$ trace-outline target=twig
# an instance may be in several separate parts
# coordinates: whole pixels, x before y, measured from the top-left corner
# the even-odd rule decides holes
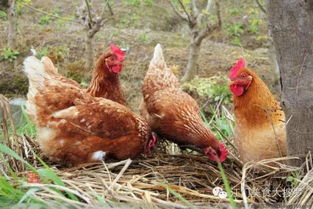
[[[106,4],[108,8],[111,15],[112,17],[114,14],[112,8],[110,4],[109,0],[106,0]]]
[[[245,190],[245,185],[246,171],[248,170],[247,166],[248,168],[248,163],[244,164],[244,165],[242,169],[242,173],[241,186],[241,192],[242,196],[245,209],[249,209],[247,198],[247,196]]]
[[[187,17],[189,23],[190,22],[191,23],[192,22],[190,16],[190,15],[185,7],[185,6],[181,0],[178,0],[178,1],[180,5]]]
[[[208,12],[209,12],[210,8],[211,8],[212,2],[214,0],[207,0],[207,5],[205,11]],[[220,0],[215,0],[218,1]]]
[[[25,3],[20,3],[24,6],[30,9],[39,13],[48,15],[55,18],[60,19],[67,21],[70,21],[78,24],[82,24],[80,22],[72,20],[71,18],[67,18],[56,15],[50,13],[36,8],[28,5]]]
[[[263,6],[260,2],[259,0],[256,0],[256,2],[261,11],[266,14],[267,12]]]
[[[194,14],[192,15],[197,16],[199,15],[199,11],[195,2],[195,0],[191,0],[192,11]]]
[[[187,16],[188,15],[182,14],[184,13],[179,12],[171,0],[169,1],[172,8],[177,15],[183,20],[188,22],[189,20]]]
[[[220,3],[218,0],[216,1],[215,2],[216,10],[216,14],[218,21],[219,28],[221,29],[223,24],[221,14]]]
[[[92,28],[93,23],[90,9],[90,5],[88,1],[89,0],[84,0],[85,2],[85,3],[87,10],[89,19],[88,20],[89,24],[88,25],[89,29],[93,29]]]

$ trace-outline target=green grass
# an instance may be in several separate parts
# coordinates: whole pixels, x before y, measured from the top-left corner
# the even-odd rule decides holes
[[[161,186],[165,187],[169,192],[170,193],[175,197],[182,202],[187,206],[192,209],[197,209],[197,207],[195,206],[187,200],[180,195],[179,193],[172,189],[166,184],[161,183]]]
[[[32,165],[24,159],[18,154],[6,145],[5,146],[4,141],[0,141],[0,162],[2,162],[1,168],[3,168],[2,172],[0,176],[0,207],[2,208],[24,203],[27,204],[32,204],[31,207],[35,206],[39,208],[48,208],[47,204],[40,198],[39,198],[33,194],[44,189],[49,191],[55,195],[59,195],[61,199],[68,199],[75,202],[80,202],[77,196],[67,189],[65,184],[62,180],[56,173],[53,169],[52,169],[42,160],[34,153],[33,153],[37,160],[41,163],[41,168],[37,168]],[[9,158],[13,159],[22,163],[26,166],[27,170],[38,173],[40,177],[41,181],[44,185],[40,187],[36,186],[27,185],[27,181],[24,176],[18,176],[11,168],[8,160]],[[21,107],[21,112],[19,120],[17,121],[16,130],[16,135],[26,135],[32,137],[36,137],[36,128],[25,111],[25,107]],[[10,137],[12,137],[13,132],[11,127],[9,131]],[[0,138],[3,139],[3,135],[1,131]],[[56,189],[53,185],[57,185]],[[3,170],[10,171],[5,173],[6,172]]]
[[[226,112],[224,111],[218,111],[211,107],[211,112],[212,116],[210,120],[207,119],[207,117],[203,111],[199,112],[202,119],[206,126],[212,130],[214,132],[218,139],[224,142],[224,139],[229,137],[233,135],[232,126],[234,125],[230,121],[226,116]],[[227,176],[222,165],[222,163],[218,162],[218,165],[225,189],[227,193],[227,198],[232,208],[235,209],[237,208],[231,189]]]
[[[12,48],[3,48],[1,53],[0,56],[0,61],[7,60],[11,62],[12,62],[17,59],[17,58],[20,53],[19,51],[11,49]]]
[[[20,156],[7,146],[3,144],[0,144],[0,153],[5,156],[9,156],[20,162],[24,163],[29,170],[38,173],[42,182],[45,185],[41,186],[36,185],[32,186],[31,185],[25,186],[26,181],[24,177],[17,177],[13,171],[11,173],[11,178],[7,175],[0,175],[0,204],[10,204],[12,205],[22,203],[29,203],[44,204],[41,206],[45,206],[45,204],[42,200],[35,196],[33,196],[34,192],[44,189],[48,190],[55,195],[59,195],[61,199],[68,199],[74,202],[79,202],[76,192],[70,191],[60,177],[56,173],[53,169],[52,169],[43,161],[37,156],[36,157],[43,167],[44,168],[37,168],[33,166],[26,161]]]
[[[221,111],[219,114],[211,105],[210,109],[211,109],[210,114],[211,116],[209,121],[207,117],[207,115],[202,111],[200,112],[200,116],[206,127],[213,131],[214,132],[216,137],[221,141],[225,142],[225,139],[231,137],[233,134],[233,122],[229,120],[226,116],[226,115],[225,111]]]
[[[213,115],[210,121],[208,121],[204,113],[201,110],[201,117],[207,127],[214,131],[217,138],[225,143],[223,139],[232,135],[232,130],[230,126],[231,126],[228,119],[226,118],[225,114],[221,114],[219,117],[216,112],[217,111],[213,111]],[[235,209],[237,208],[234,198],[232,194],[231,187],[228,181],[227,175],[226,174],[222,165],[222,163],[218,162],[218,165],[225,189],[227,193],[227,198],[232,208]],[[227,127],[223,129],[225,130],[218,129],[220,130],[216,131],[217,127],[222,127],[220,128]],[[215,128],[210,128],[213,126]]]
[[[36,127],[32,122],[28,115],[27,114],[23,105],[21,108],[21,110],[22,112],[20,120],[17,126],[16,134],[22,135],[24,134],[30,137],[36,137],[37,132]]]
[[[18,120],[16,125],[15,123],[16,133],[19,135],[25,135],[32,138],[36,137],[37,132],[36,127],[32,122],[28,115],[27,114],[24,106],[21,106],[21,116]],[[0,135],[0,143],[2,138],[3,140],[3,133],[1,130]],[[11,128],[9,134],[12,134],[12,130]]]
[[[227,193],[227,198],[230,203],[231,207],[234,209],[238,208],[237,207],[237,206],[234,199],[231,189],[231,187],[228,181],[228,179],[225,172],[223,167],[222,164],[223,163],[218,162],[218,167],[220,171],[225,188],[225,189]]]

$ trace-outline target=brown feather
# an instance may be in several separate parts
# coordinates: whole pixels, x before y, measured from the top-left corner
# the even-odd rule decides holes
[[[51,159],[58,162],[75,165],[81,163],[93,161],[93,153],[100,151],[106,152],[106,155],[119,159],[133,158],[144,150],[145,145],[151,136],[150,129],[146,121],[126,107],[116,102],[103,98],[94,97],[90,95],[75,82],[60,75],[50,69],[44,73],[51,73],[36,80],[31,78],[32,74],[27,75],[30,79],[30,92],[36,92],[28,94],[28,102],[27,106],[32,113],[31,116],[38,128],[38,137],[40,146],[44,153]],[[41,66],[37,62],[35,66]]]
[[[242,73],[246,73],[252,76],[252,81],[250,86],[246,92],[241,96],[233,96],[234,107],[234,111],[236,122],[236,136],[235,141],[239,149],[241,158],[244,162],[251,161],[257,161],[268,158],[280,157],[286,155],[286,142],[285,119],[285,115],[279,103],[272,94],[264,82],[260,79],[258,75],[248,69],[244,68],[239,71],[238,74]]]
[[[212,147],[218,149],[219,143],[211,132],[204,125],[199,115],[200,109],[194,99],[180,89],[180,85],[178,80],[171,70],[171,69],[166,66],[160,46],[155,47],[154,56],[150,63],[150,65],[145,77],[142,89],[144,98],[144,103],[141,107],[141,112],[148,121],[153,131],[166,138],[174,142],[182,145],[189,144],[202,148]]]
[[[93,74],[91,82],[86,92],[95,97],[102,97],[119,103],[125,105],[127,105],[121,85],[118,77],[118,73],[111,72],[105,65],[106,59],[111,54],[102,54],[98,59],[96,63],[96,65],[93,71]]]

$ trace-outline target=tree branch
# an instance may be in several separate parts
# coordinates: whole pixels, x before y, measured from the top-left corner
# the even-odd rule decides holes
[[[219,28],[221,29],[223,24],[221,16],[221,11],[219,1],[215,1],[216,10],[216,14],[218,21]]]
[[[266,14],[267,13],[266,10],[260,2],[260,0],[255,0],[257,4],[260,9],[260,10]]]
[[[105,23],[112,19],[113,18],[108,18],[106,19],[98,17],[98,20],[97,18],[96,22],[93,23],[92,28],[88,30],[88,37],[92,38],[100,29]]]
[[[195,40],[196,45],[197,44],[200,44],[202,40],[215,30],[219,28],[219,25],[218,24],[210,25],[208,24],[206,27],[199,31],[199,33]]]
[[[43,14],[48,15],[52,17],[66,21],[70,21],[76,23],[81,24],[80,22],[72,20],[69,18],[63,17],[56,15],[50,13],[36,8],[28,5],[29,4],[26,4],[22,2],[20,3],[24,6],[22,7],[26,7],[36,12]]]
[[[12,1],[9,1],[8,15],[9,28],[7,29],[9,30],[8,35],[8,45],[10,48],[14,48],[15,44],[16,34],[16,29],[17,25],[16,20],[16,1],[14,0],[10,0]]]
[[[207,3],[207,5],[205,11],[208,12],[209,12],[210,8],[211,8],[212,2],[214,0],[208,0]],[[219,0],[217,0],[217,1],[218,1]]]
[[[109,10],[110,16],[113,16],[114,15],[113,10],[109,2],[109,0],[106,0],[106,6],[107,6]],[[101,16],[104,21],[105,18],[106,10],[104,9],[103,8],[102,15]],[[109,19],[111,19],[110,17]]]
[[[106,4],[109,10],[111,16],[115,15],[114,14],[112,8],[110,4],[110,1],[108,0],[106,0]]]
[[[181,0],[178,0],[178,1],[180,5],[187,17],[189,23],[192,23],[192,21],[190,17],[190,15],[187,10],[185,6]]]
[[[192,11],[194,16],[197,17],[199,15],[199,11],[196,4],[195,0],[190,0],[191,2]]]
[[[206,13],[203,13],[203,12],[198,15],[196,20],[198,25],[200,26],[207,22],[208,22],[208,14],[212,4],[213,0],[209,0],[207,1],[206,10],[205,8]]]
[[[88,21],[89,23],[88,26],[91,30],[92,29],[92,25],[93,23],[91,14],[89,2],[88,1],[90,0],[85,0],[85,2],[88,14],[89,20]]]
[[[184,13],[179,12],[171,0],[170,0],[170,4],[176,14],[183,20],[188,22],[188,18],[187,15],[183,14]]]

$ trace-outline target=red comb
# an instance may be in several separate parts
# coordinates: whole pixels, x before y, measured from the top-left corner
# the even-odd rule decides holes
[[[228,153],[228,151],[225,146],[221,143],[220,142],[219,148],[221,155],[220,153],[219,159],[220,157],[220,162],[222,162],[226,160]]]
[[[124,61],[125,57],[125,54],[118,46],[111,44],[110,47],[111,52],[117,56],[117,60],[121,62]]]
[[[230,70],[229,78],[232,79],[235,77],[237,72],[241,69],[246,67],[246,62],[244,58],[240,58],[237,62]]]

